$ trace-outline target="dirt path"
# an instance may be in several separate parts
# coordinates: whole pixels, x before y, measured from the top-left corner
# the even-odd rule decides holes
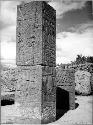
[[[63,115],[65,116],[62,116],[59,120],[52,124],[48,124],[51,125],[55,124],[60,125],[93,125],[92,112],[93,114],[92,110],[93,111],[92,107],[93,105],[93,97],[91,96],[77,96],[76,99],[78,100],[74,101],[80,105],[74,110],[69,110],[68,112]]]
[[[77,108],[74,110],[70,110],[61,117],[60,119],[53,123],[47,124],[50,125],[55,125],[53,124],[60,125],[92,125],[92,115],[93,111],[92,113],[93,100],[93,96],[76,96],[76,100],[75,102],[79,104]],[[13,121],[13,120],[15,116],[19,116],[21,115],[19,110],[18,108],[18,104],[13,105],[3,106],[1,108],[1,120],[3,124],[2,125],[4,124],[5,125],[5,123],[9,123],[8,125],[11,125],[9,124],[14,122]]]

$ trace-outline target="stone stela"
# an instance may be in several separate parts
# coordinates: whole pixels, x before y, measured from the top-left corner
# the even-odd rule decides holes
[[[27,124],[43,124],[52,122],[56,120],[56,82],[55,84],[56,73],[55,69],[56,63],[56,11],[49,5],[46,2],[42,1],[34,1],[27,3],[21,4],[17,6],[17,19],[16,38],[17,42],[16,47],[16,64],[18,68],[18,78],[16,87],[16,91],[15,102],[19,103],[19,107],[21,115],[21,116],[16,117],[15,121],[16,123]]]
[[[78,70],[79,71],[75,72],[75,78],[76,88],[75,88],[77,92],[83,95],[91,94],[89,93],[91,92],[90,79],[91,75],[90,72],[86,71]]]

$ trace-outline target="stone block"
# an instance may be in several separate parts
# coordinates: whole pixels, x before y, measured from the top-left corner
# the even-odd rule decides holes
[[[75,88],[74,91],[70,91],[69,94],[69,106],[70,110],[74,110],[75,108]]]
[[[42,111],[41,109],[42,115],[42,119],[41,123],[44,124],[50,123],[56,121],[56,102],[44,102],[46,103],[42,103]]]
[[[56,98],[56,90],[55,77],[47,76],[43,76],[42,87],[42,102],[55,102]]]
[[[16,122],[14,123],[23,124],[43,124],[53,122],[56,120],[56,104],[53,102],[49,103],[51,102],[45,103],[31,102],[31,103],[25,106],[21,105],[19,105],[18,109],[20,109],[20,116],[16,116],[14,121]]]
[[[69,92],[73,92],[74,94],[75,90],[75,85],[71,86],[65,85],[59,86],[62,87],[60,88]]]
[[[78,70],[75,74],[75,81],[76,85],[75,89],[77,93],[84,95],[87,95],[91,93],[91,89],[90,80],[91,75],[88,71],[84,71]]]
[[[75,77],[74,72],[75,71],[69,70],[64,70],[60,68],[59,70],[58,68],[56,75],[56,79],[57,85],[70,86],[74,86]]]
[[[20,112],[20,116],[16,116],[15,119],[15,123],[22,124],[41,124],[41,103],[35,102],[31,102],[31,103],[24,106],[25,105],[19,105],[19,107],[18,108]]]
[[[91,86],[91,90],[93,94],[93,73],[91,73],[90,82]]]
[[[25,65],[26,66],[38,65],[38,64],[42,65],[51,66],[56,66],[56,13],[54,9],[49,5],[45,2],[36,1],[28,3],[27,3],[20,5],[18,5],[17,10],[17,26],[16,31],[17,49],[16,54],[17,52],[16,63],[19,66]]]
[[[15,97],[15,102],[19,103],[19,108],[21,116],[16,117],[15,122],[15,123],[22,124],[37,124],[48,123],[54,121],[56,117],[56,86],[55,82],[56,82],[55,78],[56,74],[55,68],[56,64],[56,11],[49,5],[46,2],[42,1],[35,1],[28,3],[24,3],[20,5],[17,6],[17,19],[16,38],[17,42],[16,47],[16,63],[18,67],[17,76],[16,92]]]
[[[55,75],[55,67],[42,66],[38,65],[36,66],[19,66],[18,69],[18,78],[16,88],[16,93],[15,100],[23,105],[26,105],[27,103],[36,102],[49,101],[47,102],[54,101],[55,101],[56,97],[56,92]]]

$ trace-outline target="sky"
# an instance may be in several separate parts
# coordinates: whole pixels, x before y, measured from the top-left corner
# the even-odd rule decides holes
[[[92,1],[82,0],[49,0],[48,3],[51,6],[56,10],[56,63],[58,64],[62,63],[65,64],[70,63],[70,62],[75,60],[77,55],[80,54],[84,55],[85,56],[93,56],[93,19],[92,10],[93,4],[92,6]],[[0,59],[2,64],[7,65],[15,66],[16,64],[16,20],[17,14],[16,9],[18,4],[19,5],[20,4],[20,0],[18,1],[7,1],[3,0],[5,1],[0,1],[1,12],[0,13],[0,38],[1,54]],[[28,0],[30,1],[32,0]]]

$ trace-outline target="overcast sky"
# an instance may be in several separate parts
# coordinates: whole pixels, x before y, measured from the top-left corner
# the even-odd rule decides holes
[[[56,61],[57,59],[57,64],[64,63],[70,63],[70,61],[74,61],[76,57],[77,54],[81,54],[85,56],[93,56],[93,26],[92,3],[91,1],[89,2],[85,0],[59,0],[61,1],[55,0],[50,0],[49,4],[56,9],[56,21],[57,21],[56,25],[57,29],[56,34],[56,50],[57,56]],[[7,64],[15,65],[16,61],[16,18],[17,14],[16,13],[16,8],[19,3],[20,5],[20,2],[16,1],[3,1],[1,2],[0,3],[1,8],[0,23],[0,28],[1,36],[0,34],[1,46],[1,63],[9,65]]]

